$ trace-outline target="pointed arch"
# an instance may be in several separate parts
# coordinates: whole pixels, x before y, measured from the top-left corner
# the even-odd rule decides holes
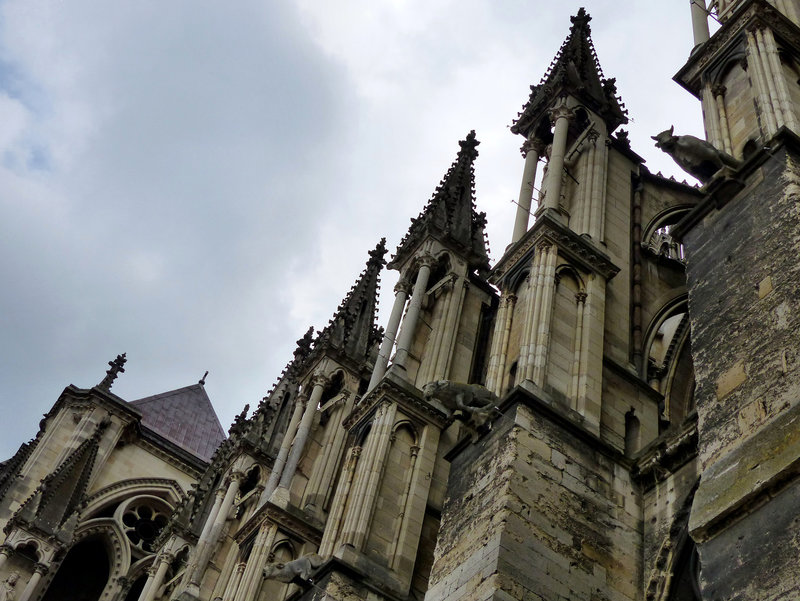
[[[644,353],[647,360],[643,368],[643,375],[651,386],[663,395],[664,399],[661,409],[662,428],[682,422],[694,409],[695,376],[691,351],[691,336],[687,294],[683,292],[670,299],[654,316],[646,331]]]
[[[563,396],[572,408],[576,408],[576,380],[579,372],[580,350],[580,334],[583,318],[583,304],[586,296],[584,281],[576,270],[568,264],[560,264],[555,271],[555,292],[554,290],[550,333],[548,343],[545,383],[549,389]]]

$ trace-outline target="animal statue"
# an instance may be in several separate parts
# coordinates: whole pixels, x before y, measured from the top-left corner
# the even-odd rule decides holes
[[[492,418],[499,414],[496,406],[498,399],[496,395],[484,387],[477,384],[467,384],[443,380],[438,380],[427,384],[422,388],[424,400],[436,399],[452,412],[454,416],[479,430],[483,429]]]
[[[309,581],[312,573],[324,563],[324,559],[319,554],[310,554],[288,562],[277,562],[266,565],[263,571],[263,575],[264,579],[270,579],[285,583],[304,583]]]
[[[656,136],[651,136],[656,142],[655,146],[670,155],[681,168],[705,184],[721,169],[726,166],[735,168],[739,166],[739,162],[731,156],[721,151],[706,141],[690,135],[684,135],[678,136],[674,135],[674,125],[668,130],[663,131]]]

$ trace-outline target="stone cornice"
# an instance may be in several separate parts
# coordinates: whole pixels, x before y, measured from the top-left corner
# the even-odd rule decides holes
[[[693,413],[676,429],[668,431],[640,452],[632,471],[632,477],[647,490],[659,483],[664,481],[697,456],[697,443],[698,439],[697,420],[697,414]]]
[[[362,422],[375,411],[378,406],[385,401],[397,403],[403,410],[424,422],[432,424],[439,428],[444,429],[452,420],[444,408],[436,401],[428,402],[423,399],[420,391],[412,385],[393,373],[390,369],[377,386],[357,404],[349,416],[345,418],[343,425],[347,430],[351,430]]]
[[[241,545],[249,537],[265,522],[269,521],[278,524],[282,531],[289,533],[302,540],[319,546],[322,536],[321,529],[310,523],[304,514],[298,510],[287,510],[268,502],[258,509],[254,514],[234,535],[236,542]]]
[[[740,34],[754,26],[763,25],[770,27],[776,35],[790,42],[796,48],[800,48],[800,29],[765,0],[752,0],[742,5],[711,38],[695,51],[673,79],[698,98],[702,96],[703,75],[715,61],[728,50],[739,43]]]
[[[561,223],[551,210],[546,210],[537,219],[533,227],[514,245],[505,254],[491,272],[489,279],[490,282],[501,287],[500,282],[528,256],[532,255],[534,249],[539,243],[546,241],[555,245],[560,253],[587,271],[596,273],[608,280],[614,277],[620,270],[605,253],[598,249],[590,239],[576,233]]]

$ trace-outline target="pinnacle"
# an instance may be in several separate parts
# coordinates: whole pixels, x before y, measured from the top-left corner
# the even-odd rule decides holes
[[[474,174],[474,162],[479,154],[477,147],[480,143],[477,139],[475,131],[471,130],[463,140],[459,141],[459,151],[455,159],[436,188],[431,198],[417,218],[412,220],[408,233],[401,241],[389,267],[397,266],[412,254],[427,234],[452,243],[469,261],[474,268],[488,268],[488,260],[483,230],[475,205]]]
[[[591,38],[590,15],[582,8],[571,19],[570,32],[547,69],[539,84],[530,86],[531,91],[528,101],[512,124],[512,132],[528,135],[539,127],[547,110],[556,98],[565,94],[572,95],[603,118],[607,123],[609,131],[628,121],[622,101],[617,95],[615,78],[605,78]]]

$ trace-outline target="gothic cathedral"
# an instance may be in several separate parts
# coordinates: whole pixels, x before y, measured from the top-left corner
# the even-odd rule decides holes
[[[89,389],[68,386],[42,421],[36,437],[0,466],[0,601],[691,601],[800,600],[800,260],[800,0],[690,0],[696,47],[674,79],[701,102],[707,141],[666,131],[654,137],[658,146],[703,183],[695,187],[649,172],[621,129],[629,119],[611,78],[604,77],[592,42],[589,15],[582,9],[573,17],[566,41],[510,126],[521,138],[524,161],[516,219],[508,248],[493,267],[488,261],[484,214],[477,209],[473,183],[479,143],[473,131],[460,142],[455,160],[390,258],[383,239],[369,252],[365,268],[322,331],[308,330],[270,393],[251,414],[247,406],[224,435],[202,382],[128,403],[110,390],[126,361],[117,356],[101,383]],[[388,322],[378,327],[376,302],[383,266],[400,273]],[[710,36],[709,14],[722,25]]]

